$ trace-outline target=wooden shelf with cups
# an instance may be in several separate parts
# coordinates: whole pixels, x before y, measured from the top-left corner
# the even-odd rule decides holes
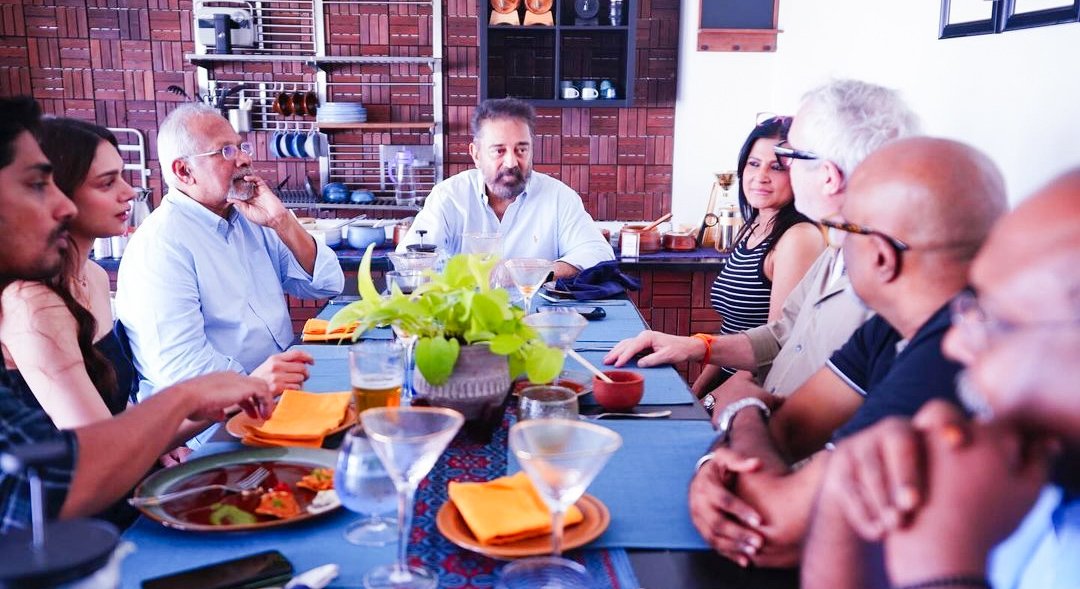
[[[635,81],[637,0],[480,0],[480,17],[486,20],[480,28],[481,72],[481,93],[484,98],[515,97],[524,99],[537,106],[568,107],[628,107],[632,105]]]
[[[372,209],[389,213],[414,213],[419,207],[393,205],[393,185],[387,185],[384,160],[402,148],[417,151],[424,166],[418,169],[418,193],[424,195],[443,177],[443,36],[441,0],[399,0],[389,3],[367,0],[195,0],[194,9],[196,33],[195,52],[184,57],[198,67],[197,78],[201,94],[211,97],[225,96],[217,106],[239,121],[233,125],[255,133],[256,158],[279,163],[279,175],[313,179],[316,164],[321,187],[333,182],[343,183],[353,192],[370,192],[370,199],[359,203],[323,202],[310,181],[302,189],[292,186],[279,191],[287,207],[310,209]],[[348,23],[372,12],[390,11],[397,20],[416,18],[416,28],[429,31],[431,46],[370,45],[340,33],[355,29]],[[303,109],[281,108],[294,102],[282,95],[312,95]],[[218,40],[226,27],[231,33],[230,46],[223,47]]]

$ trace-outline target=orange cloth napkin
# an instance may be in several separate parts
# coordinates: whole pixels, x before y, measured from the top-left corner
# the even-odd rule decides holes
[[[501,477],[485,483],[473,483],[449,482],[448,494],[473,534],[481,544],[495,545],[511,543],[519,540],[551,533],[551,513],[523,471],[514,475]],[[565,518],[564,528],[581,522],[585,517],[576,506],[570,506]]]
[[[346,416],[351,397],[350,392],[330,393],[312,393],[285,389],[270,418],[261,425],[248,427],[243,442],[250,445],[271,446],[282,446],[321,447],[325,434],[341,425]]]
[[[330,321],[316,318],[311,318],[305,324],[301,338],[303,342],[322,341],[337,341],[351,338],[359,324],[356,322],[340,327],[329,333],[326,332]]]

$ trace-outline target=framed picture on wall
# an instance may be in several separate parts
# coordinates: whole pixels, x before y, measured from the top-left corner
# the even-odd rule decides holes
[[[1080,0],[1005,0],[1004,23],[1003,30],[1011,30],[1057,24],[1076,22],[1080,19]]]
[[[1000,26],[1003,0],[942,0],[939,35],[939,39],[995,33],[1001,31]],[[1033,2],[1038,2],[1044,0],[1029,0]]]

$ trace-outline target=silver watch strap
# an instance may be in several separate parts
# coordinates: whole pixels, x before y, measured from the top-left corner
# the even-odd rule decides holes
[[[735,401],[725,407],[717,420],[720,440],[724,442],[730,441],[732,423],[739,412],[744,409],[751,407],[755,407],[761,410],[764,418],[767,419],[772,414],[768,407],[762,400],[755,397],[747,397]]]

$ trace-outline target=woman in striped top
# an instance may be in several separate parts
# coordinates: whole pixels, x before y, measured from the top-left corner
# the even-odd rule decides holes
[[[738,195],[741,212],[746,222],[735,241],[737,245],[712,286],[711,293],[712,306],[723,318],[721,334],[737,333],[766,323],[777,318],[788,295],[823,250],[825,244],[817,227],[795,209],[788,170],[779,163],[772,148],[786,139],[792,117],[772,117],[757,125],[752,131],[741,149],[738,162],[739,186]],[[735,371],[708,365],[693,385],[693,390],[699,396],[711,391]]]

